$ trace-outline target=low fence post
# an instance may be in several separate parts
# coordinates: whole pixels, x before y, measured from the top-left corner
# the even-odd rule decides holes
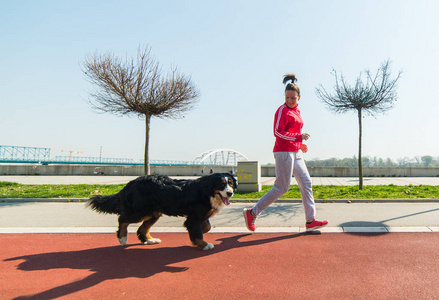
[[[261,178],[261,167],[258,161],[238,161],[238,192],[242,193],[257,192],[262,191]]]

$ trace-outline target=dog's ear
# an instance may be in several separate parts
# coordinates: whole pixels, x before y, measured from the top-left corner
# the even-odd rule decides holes
[[[228,177],[232,179],[233,185],[233,189],[236,189],[237,187],[237,183],[238,185],[237,181],[233,175],[228,174]]]
[[[203,192],[202,190],[203,195],[214,196],[215,188],[216,185],[218,181],[217,178],[221,178],[218,175],[218,173],[214,173],[214,174],[203,177]]]

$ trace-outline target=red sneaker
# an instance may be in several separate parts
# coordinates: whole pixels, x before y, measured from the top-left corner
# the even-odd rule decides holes
[[[256,217],[253,217],[250,212],[252,210],[250,209],[244,209],[243,212],[244,217],[246,226],[247,226],[248,230],[253,231],[255,231],[255,227],[254,222],[255,224]]]
[[[306,230],[307,232],[324,227],[325,226],[328,224],[328,221],[324,220],[325,221],[319,221],[314,219],[312,223],[308,224],[307,222],[306,225]]]

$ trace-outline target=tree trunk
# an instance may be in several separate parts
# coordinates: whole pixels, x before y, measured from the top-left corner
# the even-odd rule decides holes
[[[362,158],[362,113],[361,109],[362,108],[358,109],[359,130],[359,147],[358,158],[359,178],[359,190],[362,190],[363,188],[363,177]]]
[[[150,171],[149,152],[149,140],[150,128],[150,124],[151,116],[149,115],[145,115],[145,143],[144,162],[144,174],[146,175],[150,175]]]

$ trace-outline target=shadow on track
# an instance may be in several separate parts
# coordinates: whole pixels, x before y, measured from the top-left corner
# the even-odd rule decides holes
[[[381,228],[388,227],[388,225],[384,222],[401,219],[408,218],[412,216],[420,215],[438,211],[439,209],[430,209],[432,210],[423,211],[410,214],[387,219],[380,221],[376,222],[366,221],[356,221],[346,222],[339,225],[342,227],[377,227]],[[379,232],[372,234],[374,235],[369,234],[365,234],[360,232],[348,232],[346,233],[352,234],[369,236],[373,236],[390,233],[387,231],[382,231],[384,232]]]
[[[255,246],[299,237],[305,234],[285,234],[275,237],[258,239],[256,234],[254,239],[250,241],[241,241],[239,240],[252,234],[241,234],[219,239],[220,243],[211,251],[200,251],[189,246],[175,247],[150,248],[144,247],[139,248],[139,244],[129,245],[125,247],[118,246],[97,248],[75,251],[43,253],[10,258],[4,261],[25,260],[16,267],[23,271],[36,271],[58,269],[89,270],[95,272],[80,280],[68,283],[37,294],[18,297],[14,299],[52,299],[68,295],[89,288],[107,280],[130,278],[147,278],[163,272],[177,273],[187,271],[188,267],[175,267],[170,265],[217,254],[231,249]]]

